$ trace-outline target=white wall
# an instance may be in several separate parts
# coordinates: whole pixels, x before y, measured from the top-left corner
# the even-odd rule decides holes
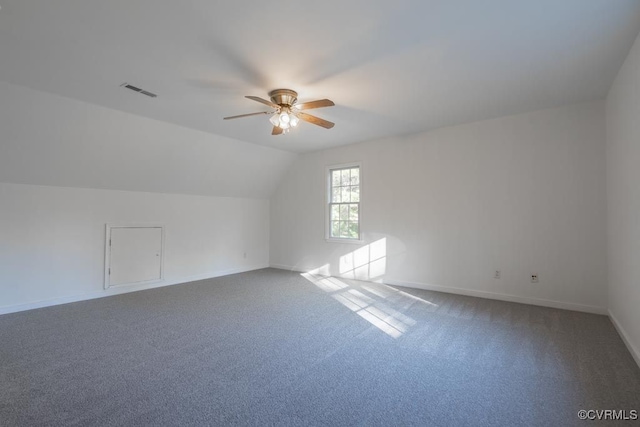
[[[166,225],[165,285],[260,267],[268,266],[268,199],[294,158],[294,154],[202,132],[22,87],[0,82],[0,313],[138,289],[134,286],[103,291],[105,224],[158,222]],[[147,100],[157,106],[164,101],[158,98]]]
[[[608,267],[609,305],[610,314],[640,365],[640,38],[638,38],[612,86],[607,98],[606,107],[607,141],[607,195],[608,217]]]
[[[270,264],[277,267],[307,270],[323,267],[322,272],[339,275],[349,270],[349,254],[358,249],[357,245],[329,243],[324,240],[325,166],[354,161],[363,162],[363,231],[367,243],[376,242],[375,252],[385,245],[384,274],[379,275],[380,261],[372,273],[360,268],[357,276],[422,287],[603,313],[606,307],[605,103],[599,101],[446,128],[407,137],[370,142],[302,155],[296,161],[271,200]],[[540,284],[529,283],[531,273],[539,274]],[[494,269],[501,269],[502,279],[493,279]],[[366,248],[355,253],[366,258]]]
[[[178,283],[268,266],[269,201],[264,199],[218,198],[211,197],[9,184],[0,184],[0,313],[141,289],[158,285],[119,287],[104,291],[105,224],[160,223],[165,225],[165,280],[160,285]]]

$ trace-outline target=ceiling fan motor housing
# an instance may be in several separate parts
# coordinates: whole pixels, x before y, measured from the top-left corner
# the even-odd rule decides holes
[[[286,107],[291,107],[297,100],[298,93],[294,91],[289,89],[277,89],[270,92],[269,95],[272,102],[281,106]]]

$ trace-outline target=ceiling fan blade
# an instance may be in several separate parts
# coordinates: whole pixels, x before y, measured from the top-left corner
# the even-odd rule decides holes
[[[259,102],[277,109],[281,108],[280,107],[279,105],[272,102],[259,97],[253,96],[245,96],[245,98],[253,100],[257,102]]]
[[[272,131],[272,135],[279,135],[283,133],[283,129],[277,126],[274,126]]]
[[[300,112],[301,113],[297,113],[298,117],[303,120],[316,125],[329,129],[333,128],[336,125],[333,123],[328,121],[306,113]]]
[[[318,108],[334,106],[334,102],[328,99],[324,99],[320,100],[299,104],[296,104],[295,107],[296,108],[300,110],[305,110]]]
[[[252,116],[259,115],[267,114],[271,114],[273,112],[256,112],[258,113],[253,113],[238,115],[234,116],[224,117],[224,120],[234,119],[239,118]]]

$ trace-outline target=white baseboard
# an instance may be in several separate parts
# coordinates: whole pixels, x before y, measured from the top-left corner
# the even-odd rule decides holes
[[[442,292],[497,300],[527,304],[562,309],[607,315],[607,308],[580,304],[528,297],[505,294],[459,288],[421,283],[399,281],[392,279],[384,279],[383,282],[388,285],[408,287],[412,288]]]
[[[297,267],[279,264],[270,264],[269,267],[272,268],[290,271],[295,272],[306,272],[307,270]]]
[[[625,330],[611,311],[612,310],[608,310],[608,314],[614,326],[624,342],[632,356],[640,368],[640,349],[634,346]]]
[[[491,299],[512,302],[569,310],[598,314],[607,315],[608,313],[606,308],[575,303],[565,302],[505,294],[459,288],[412,282],[407,282],[384,278],[383,283],[394,286],[400,286],[426,290]]]
[[[597,314],[608,315],[607,308],[574,303],[564,302],[527,297],[473,290],[414,282],[408,282],[385,278],[381,281],[386,285],[399,286],[462,295],[491,299],[512,302],[563,309]],[[306,272],[308,270],[293,266],[277,264],[270,264],[271,268],[279,269],[297,272]]]
[[[234,274],[261,269],[270,267],[267,263],[252,266],[225,270],[197,275],[184,277],[141,285],[133,285],[114,287],[104,290],[77,295],[42,300],[16,305],[0,307],[0,315],[40,308],[99,298],[111,296],[126,293],[140,291],[155,288],[169,286]]]
[[[182,278],[178,281],[174,281],[175,283],[170,284],[179,284],[218,277],[241,273],[251,271],[262,269],[269,268],[269,264],[263,263],[265,264],[259,264],[247,267],[238,268],[223,270],[216,272],[197,275],[189,276]]]

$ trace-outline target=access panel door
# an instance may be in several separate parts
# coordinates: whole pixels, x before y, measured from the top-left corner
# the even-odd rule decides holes
[[[119,227],[111,226],[109,235],[107,281],[107,287],[121,285],[162,280],[162,267],[163,231],[162,227]]]

